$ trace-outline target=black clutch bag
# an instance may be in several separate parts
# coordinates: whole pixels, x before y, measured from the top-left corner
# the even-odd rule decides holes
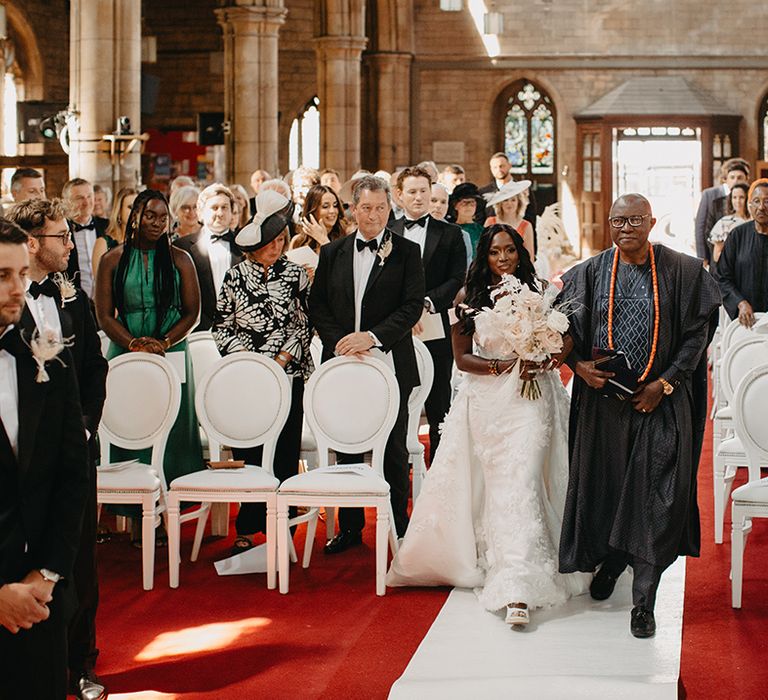
[[[595,367],[603,371],[611,372],[615,375],[607,381],[602,391],[602,395],[624,400],[636,393],[638,386],[639,375],[630,365],[626,356],[622,351],[599,348],[593,348],[592,356],[594,361]]]

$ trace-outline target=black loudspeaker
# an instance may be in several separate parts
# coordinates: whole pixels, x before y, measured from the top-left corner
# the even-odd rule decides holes
[[[202,146],[221,145],[225,143],[223,121],[224,123],[224,112],[202,112],[198,114],[198,144]]]
[[[40,143],[50,139],[54,139],[58,137],[55,127],[55,117],[61,111],[66,111],[67,103],[62,103],[39,101],[17,102],[18,142],[22,144],[35,143]]]
[[[142,115],[153,115],[156,111],[160,87],[160,78],[156,76],[142,72],[141,79],[141,86],[140,107]]]

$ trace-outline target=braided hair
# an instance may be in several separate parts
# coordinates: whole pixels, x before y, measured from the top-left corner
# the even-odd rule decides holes
[[[167,229],[165,234],[158,239],[153,264],[154,293],[155,307],[157,311],[157,323],[151,335],[159,340],[163,338],[162,328],[168,314],[180,293],[170,242],[169,233]],[[131,253],[137,246],[144,213],[148,203],[159,199],[168,210],[168,204],[163,194],[157,190],[147,189],[138,194],[131,208],[125,231],[125,239],[121,256],[117,266],[114,283],[114,292],[115,306],[120,318],[124,318],[125,302],[125,287]]]

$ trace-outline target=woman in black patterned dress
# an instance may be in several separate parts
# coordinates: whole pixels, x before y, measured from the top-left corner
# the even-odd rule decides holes
[[[223,356],[240,351],[256,352],[273,359],[284,368],[292,383],[292,399],[290,412],[277,442],[274,463],[274,475],[282,481],[297,473],[303,420],[302,404],[305,381],[313,369],[310,353],[311,335],[307,311],[309,280],[304,268],[289,261],[282,255],[288,236],[288,220],[284,210],[291,202],[277,192],[267,190],[257,195],[257,213],[252,221],[238,233],[235,242],[245,254],[245,260],[227,271],[218,299],[212,330],[219,351]],[[264,504],[243,504],[236,520],[237,537],[234,548],[237,553],[253,546],[250,535],[265,531],[266,515]],[[232,449],[234,458],[244,460],[249,464],[260,464],[263,448]]]

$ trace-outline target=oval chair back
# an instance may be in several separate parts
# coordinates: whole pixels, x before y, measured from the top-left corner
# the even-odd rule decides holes
[[[750,369],[741,379],[736,388],[732,402],[735,428],[748,457],[749,481],[755,481],[761,478],[760,469],[761,465],[768,465],[768,408],[768,356],[762,363]]]
[[[751,334],[732,343],[724,355],[721,370],[721,379],[723,395],[727,402],[731,402],[736,387],[749,370],[768,361],[768,336]]]
[[[211,331],[199,331],[191,334],[188,338],[188,348],[191,358],[195,387],[199,384],[205,374],[221,357],[216,345],[213,337]]]
[[[407,441],[409,453],[415,451],[418,447],[418,440],[421,412],[431,390],[434,378],[434,366],[432,358],[425,344],[414,336],[413,341],[420,381],[420,385],[414,388],[410,394],[408,407],[409,411]]]

